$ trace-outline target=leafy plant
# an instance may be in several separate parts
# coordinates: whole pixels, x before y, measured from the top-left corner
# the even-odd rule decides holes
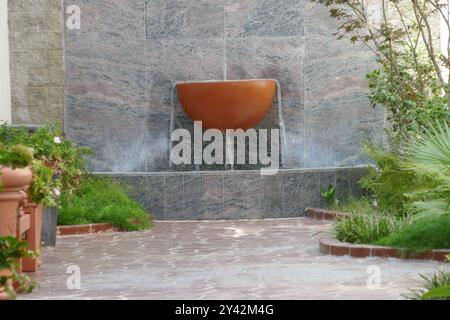
[[[12,275],[5,275],[0,277],[0,292],[5,291],[11,299],[15,299],[16,292],[9,286],[10,282],[19,283],[18,291],[29,293],[34,289],[35,283],[31,281],[29,277],[20,274],[20,266],[19,259],[24,258],[31,258],[36,257],[34,253],[27,249],[27,243],[23,241],[20,241],[13,237],[0,237],[0,270],[9,270]]]
[[[415,300],[450,300],[450,274],[444,270],[439,270],[430,277],[427,277],[423,275],[420,275],[423,281],[422,288],[413,290],[411,290],[411,295],[405,297]]]
[[[446,215],[442,215],[438,216],[417,216],[413,218],[410,224],[394,233],[388,235],[384,238],[378,240],[375,244],[407,249],[412,252],[418,253],[435,249],[450,248],[450,216]]]
[[[413,191],[407,194],[412,200],[415,207],[428,214],[450,214],[450,129],[447,123],[438,122],[424,129],[424,134],[418,138],[415,142],[409,144],[404,152],[402,166],[408,170],[412,171],[418,179]]]
[[[58,224],[63,225],[98,223],[111,223],[115,226],[123,230],[141,230],[149,228],[151,225],[150,215],[135,201],[126,194],[128,190],[125,186],[106,178],[92,178],[85,179],[80,185],[78,189],[73,196],[63,192],[61,200],[61,206],[58,213]]]
[[[34,151],[35,164],[33,168],[35,175],[40,177],[34,179],[33,185],[29,190],[29,194],[32,199],[47,206],[54,206],[58,205],[60,190],[64,190],[68,194],[72,194],[80,182],[81,177],[86,173],[86,163],[85,156],[91,153],[89,149],[74,146],[72,142],[64,138],[64,135],[58,125],[42,127],[35,130],[32,134],[25,128],[20,128],[10,127],[5,124],[0,126],[0,144],[6,147],[10,147],[19,144],[32,148]]]
[[[336,188],[330,184],[327,189],[321,188],[321,194],[324,199],[326,203],[326,207],[329,209],[333,208],[337,203],[336,194]]]
[[[407,194],[413,191],[418,181],[414,172],[402,166],[402,162],[399,156],[368,144],[363,146],[366,153],[377,163],[375,168],[369,167],[369,174],[361,179],[360,183],[362,187],[375,197],[377,203],[378,209],[382,212],[400,216],[405,216],[414,212],[411,208],[411,199]]]
[[[360,244],[364,244],[373,243],[382,238],[394,233],[398,232],[407,226],[410,222],[410,218],[398,217],[393,217],[380,214],[368,213],[360,214],[352,214],[351,216],[339,218],[336,222],[335,229],[337,239],[344,242]]]

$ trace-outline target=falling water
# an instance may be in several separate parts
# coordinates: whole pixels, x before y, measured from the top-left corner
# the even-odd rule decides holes
[[[276,81],[277,89],[277,101],[278,113],[280,129],[281,149],[281,156],[280,163],[282,166],[283,162],[282,159],[287,146],[286,135],[285,124],[282,109],[282,101],[281,86],[278,80],[274,80]]]
[[[176,89],[176,83],[172,86],[171,93],[171,100],[170,98],[171,104],[170,124],[169,127],[169,137],[168,142],[169,146],[168,151],[169,161],[169,165],[170,169],[172,169],[171,152],[172,148],[172,144],[171,137],[174,130],[175,124],[175,108],[174,97],[174,93]]]

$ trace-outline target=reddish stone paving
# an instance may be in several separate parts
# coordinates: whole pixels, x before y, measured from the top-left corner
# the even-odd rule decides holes
[[[292,219],[237,221],[188,222],[157,222],[156,227],[149,231],[129,233],[110,233],[59,238],[56,248],[42,250],[43,265],[35,277],[41,286],[29,295],[20,295],[21,299],[239,299],[401,299],[403,294],[407,294],[409,288],[418,287],[419,273],[430,274],[437,268],[443,268],[445,264],[432,261],[405,261],[393,259],[339,257],[321,254],[318,249],[319,238],[329,237],[330,223],[325,221],[316,221],[305,218]],[[67,288],[67,268],[73,265],[79,266],[81,271],[81,290],[71,290]],[[379,270],[381,275],[381,289],[367,288],[369,271]]]

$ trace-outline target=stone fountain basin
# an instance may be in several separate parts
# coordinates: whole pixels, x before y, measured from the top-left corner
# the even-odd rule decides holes
[[[232,80],[228,81],[183,82],[176,85],[180,101],[184,110],[191,119],[195,121],[201,121],[204,128],[224,130],[229,129],[241,129],[246,130],[254,127],[263,120],[273,103],[277,88],[276,80]]]

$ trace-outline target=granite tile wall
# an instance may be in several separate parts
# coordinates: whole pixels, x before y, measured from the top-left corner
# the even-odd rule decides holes
[[[37,125],[56,122],[62,122],[64,118],[64,71],[63,48],[63,0],[8,0],[8,13],[10,58],[12,122],[17,125]]]
[[[337,198],[342,201],[350,195],[362,195],[358,182],[367,172],[367,167],[355,167],[353,168],[292,169],[281,170],[274,176],[262,176],[256,171],[233,171],[213,172],[207,171],[193,172],[131,174],[123,175],[111,174],[107,175],[120,182],[129,185],[130,195],[136,198],[157,220],[203,220],[277,218],[285,218],[303,216],[307,207],[323,207],[324,204],[320,196],[320,188],[332,183],[337,189]]]
[[[352,166],[366,163],[359,146],[359,140],[368,136],[380,141],[384,121],[382,112],[371,108],[367,100],[364,75],[373,65],[373,57],[362,47],[334,39],[336,25],[323,7],[305,0],[136,0],[126,1],[104,0],[65,0],[65,6],[78,5],[81,10],[81,30],[65,30],[65,78],[66,130],[69,136],[82,144],[92,147],[96,153],[91,162],[93,171],[122,173],[230,170],[230,166],[171,166],[169,160],[171,119],[173,114],[173,128],[183,127],[192,130],[192,122],[181,109],[174,86],[177,81],[267,78],[277,79],[281,85],[281,118],[276,103],[259,128],[284,128],[281,153],[283,168],[302,168]],[[255,169],[250,166],[238,166],[233,169]]]

